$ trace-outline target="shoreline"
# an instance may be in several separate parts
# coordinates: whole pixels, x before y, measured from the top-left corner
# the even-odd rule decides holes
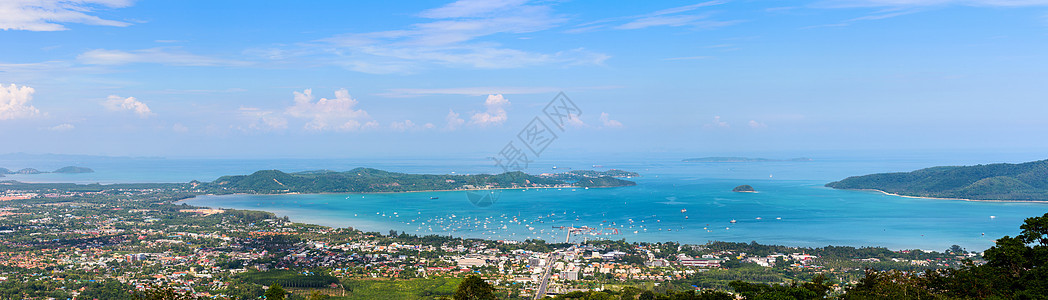
[[[465,192],[474,191],[505,190],[512,190],[521,189],[525,190],[530,189],[589,189],[590,187],[528,187],[524,188],[501,188],[479,189],[463,189],[441,190],[400,191],[392,192],[330,192],[308,193],[301,193],[297,192],[289,193],[241,193],[219,194],[202,194],[179,200],[171,203],[177,204],[183,201],[193,199],[199,196],[213,196],[236,195],[260,195],[264,196],[285,195],[322,195],[345,194],[403,194],[416,193],[439,192],[450,192],[461,191]],[[609,186],[607,187],[592,187],[593,189],[606,188],[610,188],[627,187],[629,186]]]
[[[878,192],[886,195],[907,198],[919,199],[942,200],[964,201],[975,202],[1003,202],[1026,203],[1033,203],[1048,204],[1048,200],[988,200],[978,199],[956,198],[931,197],[923,196],[916,196],[906,195],[891,193],[881,190],[877,189],[838,189],[841,190],[866,191]]]

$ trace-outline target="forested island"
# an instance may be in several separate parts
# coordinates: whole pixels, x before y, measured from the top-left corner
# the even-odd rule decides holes
[[[636,173],[614,170],[601,172],[595,171],[574,171],[567,173],[532,175],[521,172],[510,172],[494,175],[488,174],[458,175],[412,174],[385,171],[371,168],[358,168],[345,172],[322,170],[288,173],[277,170],[262,170],[249,175],[223,176],[210,183],[192,182],[191,184],[204,191],[217,194],[238,193],[278,194],[283,193],[348,193],[399,192],[509,188],[581,187],[588,188],[632,186],[634,182],[621,179],[615,177],[636,177]]]
[[[736,187],[731,191],[736,192],[748,192],[752,193],[757,191],[751,186],[749,185],[741,185]]]
[[[827,187],[838,189],[857,189],[874,190],[906,196],[979,200],[1042,201],[1048,201],[1048,160],[1037,161],[1017,164],[1004,163],[969,166],[945,166],[928,168],[910,172],[886,173],[849,177],[843,180],[826,184]]]
[[[783,160],[781,159],[754,158],[742,157],[703,157],[701,158],[690,158],[681,160],[684,162],[781,162],[785,161],[794,162],[803,162],[812,161],[812,159],[803,157]]]

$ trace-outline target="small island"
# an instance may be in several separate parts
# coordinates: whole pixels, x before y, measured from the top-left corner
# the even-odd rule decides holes
[[[84,167],[70,166],[66,166],[51,172],[46,172],[33,168],[24,168],[17,171],[12,171],[6,168],[0,167],[0,177],[3,177],[4,174],[17,174],[28,175],[48,173],[64,173],[68,174],[81,173],[93,173],[95,170],[88,168]]]
[[[724,163],[728,162],[732,163],[743,162],[805,162],[812,161],[812,159],[803,157],[784,160],[780,159],[755,158],[741,157],[703,157],[701,158],[690,158],[681,160],[684,162],[705,162]]]
[[[748,185],[740,185],[732,189],[733,192],[742,192],[755,193],[756,191],[752,186]]]
[[[842,180],[826,184],[827,187],[838,189],[867,190],[874,190],[896,195],[917,197],[974,200],[1020,201],[1048,201],[1048,160],[1037,161],[1017,164],[1002,163],[970,166],[944,166],[922,169],[911,172],[875,174],[849,177]]]
[[[67,166],[56,170],[51,173],[66,173],[70,174],[77,173],[93,173],[94,171],[93,169],[82,167],[71,166]]]

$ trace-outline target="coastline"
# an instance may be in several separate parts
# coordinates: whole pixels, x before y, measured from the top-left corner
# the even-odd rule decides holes
[[[449,192],[462,191],[466,192],[473,191],[504,190],[511,190],[520,189],[524,190],[531,189],[563,189],[567,188],[572,189],[587,189],[591,187],[527,187],[525,188],[500,188],[478,189],[461,189],[439,190],[400,191],[392,192],[333,192],[303,193],[296,192],[288,193],[241,193],[219,194],[200,194],[173,202],[175,204],[201,196],[243,195],[262,195],[266,196],[277,195],[319,195],[342,194],[403,194],[416,193],[439,192]],[[628,187],[626,186],[610,186],[606,187],[592,187],[593,189],[607,188]]]
[[[898,197],[920,199],[941,200],[969,201],[972,202],[1003,202],[1026,203],[1035,203],[1048,204],[1048,200],[1041,201],[1037,200],[990,200],[978,199],[956,198],[929,197],[925,196],[918,196],[906,195],[891,193],[882,190],[876,189],[839,189],[842,190],[867,191],[872,191],[881,193],[885,195],[896,196]]]

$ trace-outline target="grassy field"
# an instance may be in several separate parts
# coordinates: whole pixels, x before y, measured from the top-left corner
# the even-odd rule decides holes
[[[454,292],[458,285],[463,280],[460,278],[426,278],[424,279],[396,280],[346,280],[342,283],[350,290],[345,297],[332,297],[332,299],[436,299],[442,296],[451,296]]]

